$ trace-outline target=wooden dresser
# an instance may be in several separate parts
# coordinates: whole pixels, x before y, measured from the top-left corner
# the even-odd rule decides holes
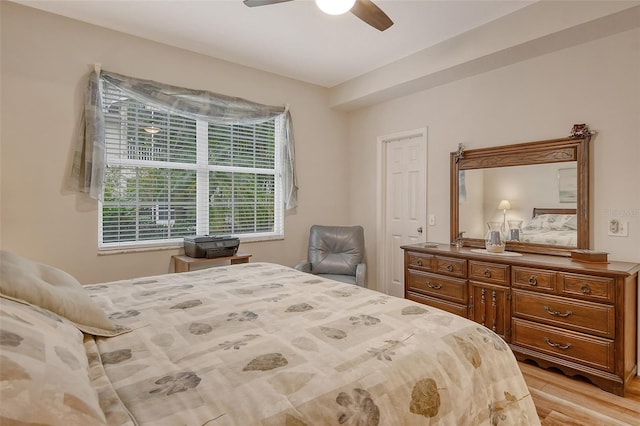
[[[637,373],[637,293],[639,264],[618,262],[599,264],[574,261],[566,257],[535,254],[508,255],[480,254],[467,247],[459,248],[444,244],[429,248],[425,244],[403,245],[405,264],[405,298],[442,309],[471,319],[493,330],[505,339],[519,360],[532,360],[544,368],[554,367],[569,375],[584,376],[603,389],[624,397],[625,385]]]

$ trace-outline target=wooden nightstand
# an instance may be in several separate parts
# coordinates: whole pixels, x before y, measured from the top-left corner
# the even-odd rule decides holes
[[[252,254],[238,253],[236,255],[216,258],[195,258],[184,255],[173,255],[172,260],[174,267],[174,272],[178,273],[191,271],[193,266],[202,266],[211,265],[210,267],[220,266],[227,263],[234,264],[248,263]]]

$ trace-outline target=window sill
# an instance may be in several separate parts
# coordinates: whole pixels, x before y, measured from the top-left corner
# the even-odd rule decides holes
[[[121,254],[136,253],[159,251],[176,250],[182,250],[185,245],[181,242],[179,243],[174,243],[154,245],[142,246],[139,245],[127,247],[125,246],[109,248],[99,248],[97,254],[101,256]],[[276,235],[272,236],[264,236],[240,237],[240,243],[253,243],[275,241],[285,239],[283,235]]]
[[[262,236],[244,237],[240,237],[240,242],[243,243],[249,243],[264,242],[280,240],[285,240],[284,235],[275,235],[273,236]]]
[[[97,253],[99,256],[110,255],[122,254],[135,253],[157,251],[163,251],[181,249],[183,248],[183,244],[172,244],[170,245],[141,246],[124,247],[104,248],[99,248]]]

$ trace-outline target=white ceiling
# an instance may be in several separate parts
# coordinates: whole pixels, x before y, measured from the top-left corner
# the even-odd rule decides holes
[[[394,26],[383,32],[379,32],[349,13],[341,16],[330,16],[321,12],[311,0],[300,0],[254,8],[246,7],[241,0],[173,0],[169,1],[151,0],[45,0],[13,0],[17,3],[177,47],[326,87],[332,87],[501,17],[535,2],[531,0],[494,1],[490,0],[373,0],[394,22]]]

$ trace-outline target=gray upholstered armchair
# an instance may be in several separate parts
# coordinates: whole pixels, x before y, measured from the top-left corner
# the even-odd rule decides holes
[[[310,229],[308,253],[308,261],[294,266],[298,270],[331,279],[364,287],[366,276],[366,266],[363,262],[364,258],[364,234],[362,226],[331,226],[313,225]]]

